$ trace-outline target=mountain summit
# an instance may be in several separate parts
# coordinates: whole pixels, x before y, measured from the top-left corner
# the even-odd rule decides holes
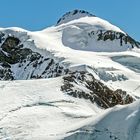
[[[91,51],[100,52],[114,52],[125,51],[129,49],[138,48],[140,47],[140,43],[139,43],[132,38],[126,33],[118,27],[112,24],[105,20],[100,18],[93,15],[88,12],[81,10],[75,10],[67,13],[58,20],[56,28],[60,28],[61,31],[62,29],[62,42],[64,45],[77,50]]]
[[[70,21],[84,17],[88,16],[89,17],[93,17],[96,15],[91,14],[88,12],[84,10],[76,10],[78,9],[68,12],[61,17],[57,22],[57,26],[58,25],[69,22]]]

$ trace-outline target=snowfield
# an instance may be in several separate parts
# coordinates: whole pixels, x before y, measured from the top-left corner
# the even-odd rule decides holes
[[[37,80],[0,82],[1,95],[0,110],[0,139],[39,139],[43,140],[48,139],[63,139],[61,138],[70,139],[95,139],[99,140],[104,138],[109,139],[115,137],[119,139],[131,139],[135,138],[137,140],[139,139],[140,126],[139,125],[139,119],[140,111],[139,113],[140,102],[138,101],[132,104],[124,106],[117,106],[113,108],[105,110],[100,109],[96,105],[82,99],[73,98],[73,97],[66,95],[60,91],[61,78],[53,78],[51,79]]]
[[[83,100],[78,100],[62,93],[59,88],[61,84],[61,78],[53,78],[55,79],[43,80],[26,81],[6,82],[1,82],[1,100],[0,104],[1,108],[0,113],[0,127],[1,125],[0,134],[0,138],[3,139],[58,139],[64,137],[70,133],[70,132],[83,126],[92,118],[96,117],[101,110],[94,105],[90,104],[90,103]]]
[[[59,139],[65,139],[65,140],[139,140],[140,137],[140,44],[129,36],[124,31],[108,22],[82,10],[77,10],[67,13],[58,22],[56,25],[40,31],[33,32],[14,27],[13,28],[0,28],[0,140],[59,140]],[[91,84],[98,84],[95,86],[98,92],[99,89],[103,91],[106,89],[114,94],[106,97],[107,101],[101,98],[98,98],[101,102],[97,100],[94,103],[93,98],[95,98],[98,94],[93,96]],[[106,103],[113,104],[112,101],[113,99],[110,99],[112,96],[117,99],[116,97],[117,95],[123,100],[107,108],[103,108],[102,104],[100,103],[106,101]],[[112,91],[117,91],[119,88],[124,95],[117,95],[114,95],[115,92]],[[129,95],[129,99],[133,99],[131,104],[126,104],[123,102],[128,101],[128,96]],[[99,97],[102,97],[103,94],[101,91]],[[80,76],[74,77],[74,73]],[[67,88],[63,90],[62,86]],[[20,55],[15,55],[19,53]],[[73,77],[76,78],[73,80]],[[92,80],[91,77],[94,77]],[[70,93],[70,89],[72,92]]]

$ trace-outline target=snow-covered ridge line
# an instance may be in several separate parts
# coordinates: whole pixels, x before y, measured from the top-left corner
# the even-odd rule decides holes
[[[89,17],[94,17],[96,16],[86,11],[82,10],[76,10],[78,9],[68,12],[61,17],[57,22],[57,25],[62,25],[60,24],[66,23],[73,20],[88,16]]]

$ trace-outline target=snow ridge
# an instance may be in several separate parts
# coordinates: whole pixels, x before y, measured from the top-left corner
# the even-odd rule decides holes
[[[95,15],[89,13],[89,12],[82,10],[76,10],[78,9],[74,10],[70,12],[68,12],[61,17],[57,22],[57,26],[58,25],[69,22],[70,21],[84,17],[88,16],[89,17],[94,17]]]

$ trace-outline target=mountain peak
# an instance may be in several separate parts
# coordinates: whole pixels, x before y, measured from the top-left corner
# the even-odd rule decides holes
[[[76,9],[75,10],[68,12],[65,14],[57,21],[57,25],[59,25],[70,21],[75,19],[79,19],[79,18],[88,16],[89,17],[94,17],[96,16],[84,10],[80,10]]]

